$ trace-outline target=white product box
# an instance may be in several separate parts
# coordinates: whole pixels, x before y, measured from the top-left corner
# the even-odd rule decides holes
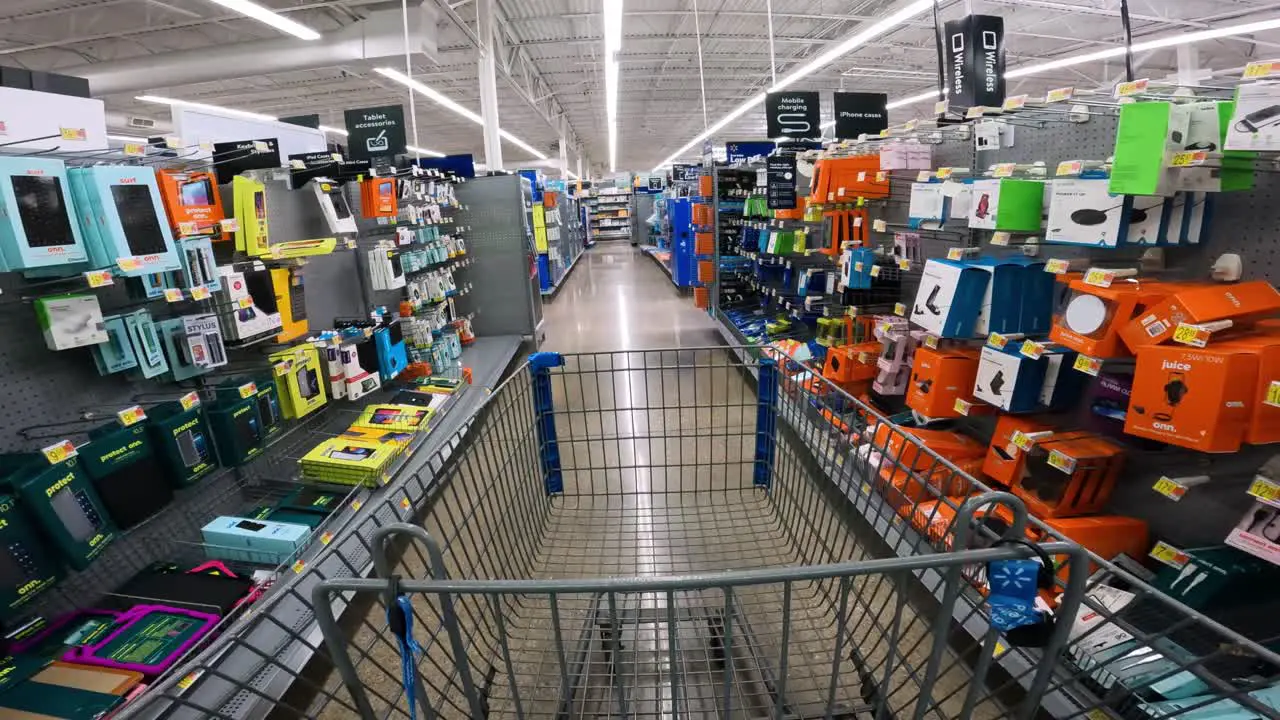
[[[1280,84],[1259,82],[1241,85],[1237,89],[1235,110],[1230,121],[1225,142],[1225,150],[1266,151],[1280,150]]]

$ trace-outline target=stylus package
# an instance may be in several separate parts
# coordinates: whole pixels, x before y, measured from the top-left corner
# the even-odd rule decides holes
[[[1179,168],[1174,171],[1174,187],[1180,191],[1207,192],[1219,192],[1251,189],[1254,185],[1254,162],[1257,154],[1246,152],[1223,152],[1227,133],[1236,104],[1230,101],[1208,101],[1189,104],[1189,130],[1182,147],[1184,151],[1203,151],[1209,153],[1222,153],[1221,159],[1197,166]]]
[[[137,360],[136,374],[146,379],[168,373],[169,367],[159,330],[147,310],[139,310],[123,316],[128,337]]]
[[[221,276],[221,287],[216,296],[219,308],[218,320],[228,341],[235,343],[243,343],[278,334],[283,325],[271,271],[260,261],[251,261],[218,267],[218,271]]]
[[[45,538],[38,530],[30,514],[24,511],[21,496],[2,494],[0,498],[0,546],[0,619],[6,619],[15,614],[55,584],[61,575],[61,568]],[[84,558],[81,546],[77,545],[77,557]],[[108,542],[98,542],[104,547]]]
[[[114,631],[93,645],[73,647],[64,658],[70,662],[138,672],[152,678],[164,672],[181,657],[187,649],[213,630],[219,619],[215,614],[160,605],[137,605],[126,612],[118,619]]]
[[[228,359],[221,329],[216,316],[210,314],[184,316],[162,321],[159,325],[159,333],[168,357],[171,375],[175,381],[186,380],[227,364]]]
[[[181,237],[206,236],[216,242],[233,239],[231,234],[222,232],[220,224],[225,217],[220,193],[215,173],[207,171],[189,171],[159,170],[157,175],[162,197],[174,234]]]
[[[252,397],[235,402],[221,403],[208,410],[209,423],[215,438],[215,444],[220,462],[223,466],[232,467],[240,466],[259,455],[263,449],[264,435],[256,398]]]
[[[1176,177],[1180,170],[1170,167],[1170,161],[1175,153],[1183,151],[1188,143],[1191,113],[1190,106],[1182,103],[1145,101],[1121,105],[1120,110],[1109,189],[1117,195],[1149,195],[1170,196],[1177,188]]]
[[[105,343],[110,339],[105,327],[105,323],[97,296],[92,293],[39,297],[34,300],[36,316],[48,348],[57,351]]]
[[[0,158],[0,271],[18,271],[48,268],[75,269],[65,267],[88,262],[88,254],[82,238],[65,166],[61,160],[17,156]]]
[[[303,477],[309,480],[334,484],[374,487],[384,484],[389,480],[388,472],[391,464],[399,452],[399,448],[385,443],[354,438],[338,437],[324,440],[304,456],[300,462]]]
[[[103,326],[108,338],[106,342],[93,345],[92,351],[97,369],[100,375],[107,375],[135,368],[138,364],[124,316],[120,315],[104,316]]]
[[[1109,180],[1104,177],[1057,178],[1052,182],[1048,224],[1045,234],[1045,243],[1067,244],[1106,248],[1114,248],[1123,243],[1154,244],[1162,240],[1161,231],[1166,225],[1162,222],[1166,199],[1161,197],[1118,195],[1108,190]]]
[[[327,377],[316,348],[310,345],[304,345],[273,353],[268,359],[273,363],[289,362],[290,366],[283,374],[277,375],[275,382],[283,411],[284,418],[299,419],[322,407],[327,399],[326,387]]]
[[[1125,421],[1125,433],[1203,452],[1233,452],[1239,449],[1249,429],[1255,404],[1264,401],[1257,396],[1259,355],[1228,342],[1200,349],[1177,345],[1155,345],[1139,348],[1131,398]]]
[[[214,471],[218,466],[210,428],[202,406],[197,405],[185,410],[180,402],[175,401],[147,408],[149,431],[157,455],[168,470],[167,476],[172,484],[179,488],[193,485]]]
[[[76,569],[84,569],[108,547],[116,536],[116,527],[102,499],[84,471],[81,458],[74,457],[52,465],[41,455],[7,457],[20,469],[7,481],[19,497],[23,507],[39,524],[70,566]]]
[[[1280,83],[1255,82],[1240,84],[1236,89],[1235,106],[1228,125],[1225,143],[1225,150],[1260,151],[1280,151]]]
[[[173,488],[160,458],[155,455],[148,432],[148,422],[144,421],[125,428],[114,422],[89,432],[90,442],[79,450],[85,472],[92,481],[108,512],[120,528],[128,529],[157,513],[173,500]]]
[[[963,262],[940,259],[931,259],[926,262],[916,298],[910,307],[910,321],[930,333],[942,338],[970,338],[974,336],[974,330],[991,274]]]
[[[971,185],[968,218],[970,228],[1016,232],[1039,232],[1042,227],[1045,183],[1037,180],[1002,178],[975,180]]]
[[[181,268],[170,226],[161,200],[154,170],[145,166],[109,166],[99,165],[81,169],[84,193],[92,206],[98,229],[89,236],[101,245],[87,250],[96,267],[112,267],[123,276],[132,277],[150,273],[175,271]]]
[[[1032,412],[1037,409],[1048,363],[1045,359],[1035,359],[1022,355],[1016,343],[1010,343],[1004,350],[988,346],[982,348],[973,392],[976,398],[1010,413]]]
[[[1124,357],[1130,355],[1121,341],[1120,331],[1147,308],[1159,302],[1175,290],[1175,286],[1146,281],[1119,281],[1106,288],[1085,284],[1082,277],[1076,277],[1069,282],[1070,295],[1055,315],[1050,333],[1050,339],[1086,355],[1097,358]]]
[[[351,234],[357,232],[356,222],[344,192],[342,186],[326,178],[317,178],[310,181],[313,190],[331,231],[335,234]]]

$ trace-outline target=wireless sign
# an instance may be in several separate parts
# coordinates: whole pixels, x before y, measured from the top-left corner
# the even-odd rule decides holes
[[[347,131],[348,153],[352,159],[363,160],[395,156],[407,152],[407,146],[403,106],[398,105],[347,110],[344,114]]]
[[[1002,108],[1005,98],[1005,48],[1003,18],[998,16],[970,15],[962,19],[946,22],[944,31],[950,104],[958,108],[985,107]]]

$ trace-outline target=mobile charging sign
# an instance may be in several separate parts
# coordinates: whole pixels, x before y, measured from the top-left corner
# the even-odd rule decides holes
[[[817,139],[821,137],[820,120],[820,97],[818,92],[780,92],[766,94],[766,115],[767,135],[771,138]]]

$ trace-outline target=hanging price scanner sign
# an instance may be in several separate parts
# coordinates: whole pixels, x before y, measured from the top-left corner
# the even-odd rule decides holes
[[[1025,94],[1006,98],[1002,106],[1002,111],[1014,111],[1023,109],[1025,107],[1029,97]]]
[[[983,106],[972,106],[966,111],[965,118],[968,119],[972,119],[981,118],[987,110],[987,108]]]
[[[69,458],[76,457],[78,453],[74,445],[68,440],[63,440],[55,444],[44,448],[41,451],[50,464],[57,464]]]

